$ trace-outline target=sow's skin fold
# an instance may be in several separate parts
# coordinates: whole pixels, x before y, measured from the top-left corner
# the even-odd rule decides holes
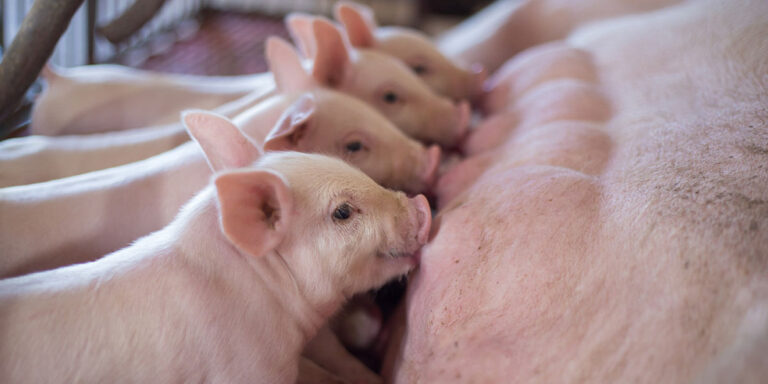
[[[268,153],[259,159],[260,153],[230,122],[213,114],[190,112],[184,119],[216,172],[213,182],[188,203],[171,224],[124,249],[92,262],[0,281],[0,310],[5,336],[0,352],[2,382],[105,382],[117,377],[130,382],[248,382],[295,383],[302,348],[348,296],[376,287],[411,270],[417,263],[415,255],[428,238],[431,216],[424,196],[409,199],[402,193],[384,189],[362,173],[339,160],[324,156],[291,152]]]

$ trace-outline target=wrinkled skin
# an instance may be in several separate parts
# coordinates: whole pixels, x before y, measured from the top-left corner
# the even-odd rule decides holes
[[[403,27],[377,27],[372,10],[364,5],[342,1],[335,4],[334,10],[335,18],[344,25],[344,30],[351,44],[357,48],[371,49],[388,54],[403,61],[410,68],[428,85],[438,93],[458,101],[464,99],[473,100],[480,96],[483,90],[483,84],[486,78],[486,73],[482,66],[476,63],[467,68],[449,59],[441,52],[437,48],[427,35],[417,30]]]
[[[576,30],[559,48],[570,53],[576,67],[590,61],[596,79],[555,75],[532,82],[538,69],[559,66],[545,57],[510,78],[510,89],[520,90],[502,109],[513,112],[505,128],[500,119],[485,131],[502,139],[501,146],[484,137],[473,138],[477,154],[449,171],[437,184],[441,208],[433,227],[433,239],[423,251],[420,268],[409,284],[400,343],[391,344],[384,374],[397,383],[467,382],[763,382],[768,373],[765,362],[768,336],[768,162],[767,65],[768,5],[761,1],[729,2],[704,1],[675,5],[661,11],[609,20]],[[495,35],[461,53],[493,68],[501,65],[498,52],[519,50],[540,41],[525,41],[532,33],[522,33],[526,25],[515,25],[520,34],[507,34],[507,43],[494,45]],[[575,1],[568,15],[603,8],[606,14],[620,8],[619,2]],[[567,33],[578,18],[571,23],[535,25],[554,39]],[[542,99],[529,101],[540,107],[520,108],[518,104],[538,94]],[[512,14],[538,2],[530,1],[507,9]],[[557,86],[570,92],[548,94],[545,89]],[[535,48],[512,59],[535,55]],[[493,6],[498,15],[507,3]]]
[[[356,169],[339,160],[323,156],[287,152],[268,154],[254,162],[260,154],[230,123],[230,132],[238,132],[240,139],[199,132],[217,124],[218,117],[199,113],[184,117],[218,172],[212,185],[200,192],[169,226],[120,251],[90,263],[0,281],[0,310],[5,339],[0,351],[0,374],[3,382],[102,382],[118,378],[131,382],[253,382],[254,378],[272,383],[294,383],[300,367],[309,363],[299,358],[302,348],[349,295],[376,287],[412,269],[418,261],[412,256],[426,242],[430,227],[429,207],[423,195],[409,200],[404,194],[384,189]],[[341,219],[336,213],[341,207],[349,208]],[[382,258],[381,252],[396,253]]]
[[[206,184],[211,174],[195,143],[186,143],[173,150],[136,163],[43,183],[0,189],[0,243],[4,244],[4,257],[0,266],[0,276],[6,277],[90,260],[125,246],[138,237],[159,229],[172,220],[179,208]],[[233,119],[243,132],[266,150],[295,150],[333,155],[359,168],[387,187],[419,193],[429,188],[433,182],[440,153],[438,147],[427,148],[405,136],[377,112],[358,100],[333,91],[319,89],[309,93],[275,95]],[[66,225],[77,221],[77,226]]]

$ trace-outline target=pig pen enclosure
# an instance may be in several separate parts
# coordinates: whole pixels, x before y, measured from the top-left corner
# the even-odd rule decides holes
[[[19,58],[0,67],[0,139],[24,134],[29,122],[30,106],[44,86],[38,76],[44,62],[64,67],[101,63],[115,63],[154,71],[200,75],[235,75],[267,71],[263,50],[265,38],[272,35],[289,38],[281,18],[290,12],[303,12],[329,16],[337,0],[80,0],[71,1],[2,0],[0,4],[0,58],[10,54]],[[428,32],[436,33],[490,2],[481,0],[368,0],[362,2],[374,10],[377,20],[384,25],[404,25],[422,28]],[[32,33],[17,43],[17,53],[8,52],[12,43],[23,26]],[[22,25],[27,15],[31,15],[27,26]],[[33,5],[37,6],[37,12],[33,12]]]

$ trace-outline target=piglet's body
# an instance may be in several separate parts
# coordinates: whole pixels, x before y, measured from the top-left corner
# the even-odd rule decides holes
[[[0,382],[189,382],[247,382],[294,383],[302,347],[349,295],[377,286],[410,270],[416,263],[412,256],[426,240],[430,225],[429,209],[423,196],[412,199],[384,189],[358,171],[340,161],[321,156],[285,152],[264,156],[255,167],[219,174],[213,184],[196,196],[170,225],[127,248],[92,262],[0,281],[0,319],[3,323],[4,341],[0,349]],[[201,144],[207,150],[209,162],[219,171],[251,164],[258,151],[244,141],[215,143],[204,133]],[[192,124],[207,124],[211,117],[199,113]]]
[[[339,31],[327,21],[318,20],[310,24],[309,38],[319,46],[311,60],[311,74],[307,73],[308,62],[302,62],[289,44],[277,38],[267,40],[267,57],[275,79],[270,75],[262,87],[245,97],[222,107],[217,111],[231,117],[230,106],[241,104],[255,95],[272,96],[278,93],[308,91],[321,87],[327,87],[362,99],[378,110],[410,137],[451,146],[464,135],[470,111],[466,103],[455,106],[447,100],[436,96],[400,62],[382,54],[370,53],[358,55],[348,49]],[[53,179],[118,165],[126,161],[142,159],[145,154],[154,154],[163,148],[169,149],[185,136],[179,126],[163,128],[161,133],[145,132],[114,133],[76,141],[68,138],[22,139],[13,143],[0,158],[7,170],[0,173],[0,185],[18,185]],[[74,110],[81,106],[68,104],[76,99],[56,99],[57,109]],[[77,92],[87,93],[96,89],[97,84],[85,83]],[[55,155],[61,165],[49,166],[50,157]],[[13,169],[36,169],[28,176]],[[108,82],[100,85],[114,90],[119,84]],[[129,116],[141,117],[143,110],[131,110]],[[46,109],[42,98],[37,108],[40,113]],[[155,82],[152,87],[170,86],[166,83]],[[142,93],[134,93],[131,98],[145,98]],[[127,101],[120,107],[131,108],[132,103]],[[57,86],[55,82],[50,86],[53,93]],[[274,80],[278,82],[276,89],[272,88]],[[101,100],[90,95],[88,100]],[[82,117],[89,120],[90,114]]]
[[[132,240],[161,228],[171,221],[182,204],[203,187],[211,174],[195,143],[186,143],[173,150],[136,163],[43,183],[0,189],[0,241],[3,245],[3,257],[0,261],[0,276],[7,277],[90,260],[128,245]],[[387,187],[403,189],[416,193],[429,189],[434,179],[440,152],[436,147],[427,149],[405,136],[380,115],[358,100],[333,91],[317,90],[310,94],[281,94],[268,99],[238,116],[233,122],[251,139],[270,150],[293,150],[331,154],[347,160]]]
[[[181,122],[171,124],[114,132],[99,133],[86,135],[54,136],[35,135],[10,139],[0,142],[0,187],[37,183],[76,175],[126,164],[146,159],[172,149],[190,139]],[[241,98],[221,106],[214,111],[228,117],[234,117],[274,94],[272,88],[265,88],[253,92]]]
[[[275,83],[269,73],[242,76],[216,77],[167,74],[139,70],[117,65],[95,65],[65,69],[55,69],[48,67],[42,72],[49,85],[35,103],[32,114],[31,133],[42,135],[82,134],[123,130],[177,122],[179,113],[188,108],[213,109],[260,89],[272,89]]]

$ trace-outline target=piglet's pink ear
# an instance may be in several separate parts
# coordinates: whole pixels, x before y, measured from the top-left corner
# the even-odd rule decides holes
[[[352,46],[360,48],[371,48],[375,43],[375,38],[374,33],[376,26],[371,9],[365,6],[342,1],[336,4],[334,12],[336,19],[344,25],[347,36]]]
[[[285,24],[294,42],[304,57],[310,58],[314,56],[315,52],[315,39],[312,27],[312,22],[314,16],[302,13],[295,12],[293,13],[289,13],[285,18]]]
[[[286,109],[272,130],[267,136],[263,146],[265,151],[295,150],[302,139],[310,128],[310,121],[316,110],[316,102],[312,94],[308,93],[303,95]]]
[[[283,92],[293,92],[305,90],[309,88],[311,84],[311,79],[303,67],[300,58],[292,45],[283,39],[276,37],[269,37],[266,42],[266,56],[270,70],[274,76],[277,89]]]
[[[273,250],[281,243],[288,229],[293,203],[292,195],[283,178],[276,173],[266,170],[249,170],[224,173],[216,177],[215,182],[220,212],[220,221],[222,230],[227,239],[241,251],[255,257],[261,257]]]
[[[182,122],[192,137],[201,147],[210,166],[213,171],[245,167],[256,161],[261,154],[258,148],[228,119],[220,115],[210,112],[198,110],[190,110],[182,112]]]
[[[350,63],[350,56],[349,49],[338,28],[331,22],[325,18],[315,17],[312,22],[312,26],[315,38],[315,43],[316,51],[314,57],[314,61],[312,75],[319,84],[331,87],[333,87],[339,84],[347,67]]]

